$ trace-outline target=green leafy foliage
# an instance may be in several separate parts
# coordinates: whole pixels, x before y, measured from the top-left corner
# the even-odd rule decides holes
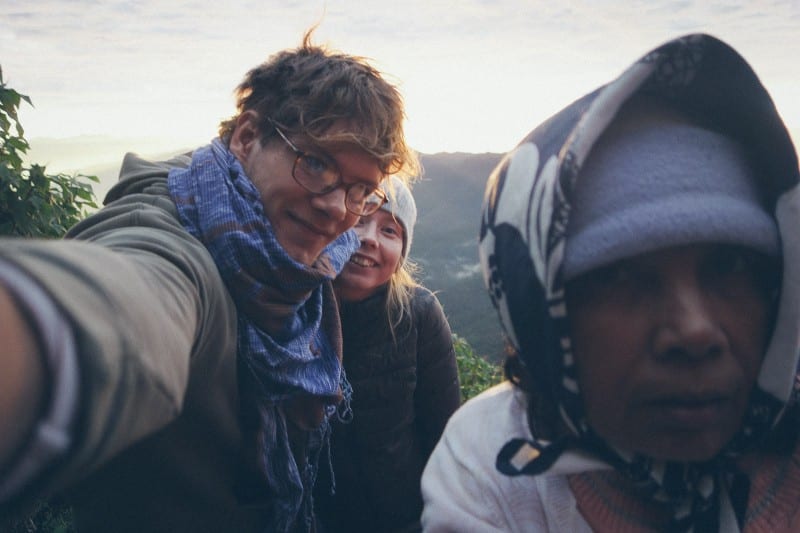
[[[452,335],[455,350],[461,388],[461,399],[465,401],[492,386],[501,382],[504,378],[503,369],[501,364],[491,362],[486,358],[476,353],[468,342],[457,334]]]
[[[27,516],[9,524],[8,533],[75,533],[76,531],[73,522],[72,513],[72,509],[67,505],[54,502],[43,502],[38,503],[34,510]]]
[[[57,174],[47,174],[44,166],[33,164],[26,167],[23,158],[30,147],[24,136],[24,130],[18,118],[18,109],[23,101],[32,106],[32,99],[5,85],[0,68],[0,235],[53,238],[62,236],[67,229],[82,219],[90,209],[96,208],[91,182],[100,182],[96,176]]]

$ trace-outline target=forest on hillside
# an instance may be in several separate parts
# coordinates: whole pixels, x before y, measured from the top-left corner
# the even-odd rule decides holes
[[[464,337],[478,353],[496,361],[502,358],[503,343],[499,320],[484,286],[478,258],[478,238],[481,208],[486,180],[501,158],[502,154],[439,153],[431,155],[421,155],[425,173],[413,189],[418,208],[418,220],[410,256],[422,266],[421,279],[425,285],[436,292],[444,307],[453,331]]]

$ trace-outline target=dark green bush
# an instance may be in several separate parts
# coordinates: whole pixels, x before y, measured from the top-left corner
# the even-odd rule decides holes
[[[85,216],[88,209],[97,208],[91,183],[100,181],[96,176],[57,174],[47,174],[44,166],[33,164],[27,167],[22,160],[30,147],[24,136],[24,130],[18,118],[18,109],[23,101],[32,105],[31,99],[6,85],[0,68],[0,235],[55,238],[62,236],[66,230]]]
[[[69,506],[52,502],[40,502],[29,515],[9,524],[9,533],[75,533],[72,517],[72,510]]]
[[[470,345],[463,337],[453,334],[453,339],[460,380],[462,402],[474,396],[492,386],[504,380],[502,365],[491,362],[486,358],[476,354]]]

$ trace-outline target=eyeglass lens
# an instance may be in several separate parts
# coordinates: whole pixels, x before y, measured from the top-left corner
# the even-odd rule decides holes
[[[294,176],[303,187],[316,194],[327,194],[339,186],[341,182],[341,176],[319,158],[305,154],[299,154],[296,160],[293,171]],[[383,199],[374,191],[370,191],[367,185],[360,183],[354,183],[345,187],[346,192],[345,203],[348,210],[355,214],[362,215],[371,214],[379,208]]]

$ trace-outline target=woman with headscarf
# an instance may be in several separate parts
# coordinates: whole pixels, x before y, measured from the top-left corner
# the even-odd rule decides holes
[[[480,251],[487,286],[515,354],[507,362],[508,381],[472,400],[453,416],[426,469],[422,484],[426,505],[422,521],[426,531],[793,531],[800,529],[800,458],[797,407],[793,394],[800,324],[798,159],[794,147],[770,97],[746,61],[728,45],[708,35],[688,35],[656,48],[610,83],[580,99],[538,127],[503,160],[488,181],[481,226]]]

